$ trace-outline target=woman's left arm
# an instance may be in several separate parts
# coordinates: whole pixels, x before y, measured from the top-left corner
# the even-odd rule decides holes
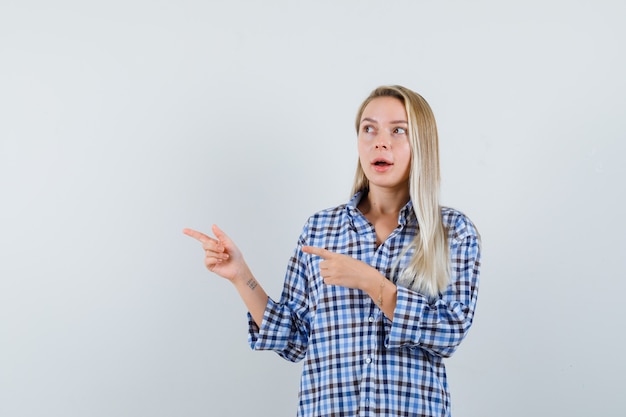
[[[419,347],[439,356],[448,357],[453,353],[464,338],[472,323],[477,299],[480,264],[480,244],[476,234],[467,234],[460,240],[452,243],[450,247],[451,275],[451,282],[443,293],[434,301],[415,291],[395,285],[370,265],[346,255],[334,253],[322,248],[305,246],[303,252],[319,256],[323,259],[320,263],[320,270],[326,284],[360,289],[367,293],[385,314],[387,333],[385,344],[387,348],[394,349],[408,347]]]
[[[385,344],[388,349],[411,347],[420,347],[438,356],[449,357],[465,337],[472,323],[477,300],[481,256],[479,235],[471,222],[463,214],[449,219],[449,243],[450,285],[436,298],[429,298],[416,291],[395,285],[372,266],[346,255],[335,253],[319,247],[303,246],[303,252],[321,257],[320,272],[326,284],[358,289],[366,292],[384,313],[386,331]]]
[[[471,234],[465,236],[462,240],[450,246],[451,269],[451,282],[443,293],[433,301],[414,291],[403,287],[398,287],[393,318],[388,325],[388,331],[385,342],[386,347],[390,349],[417,346],[439,356],[450,357],[464,338],[472,324],[477,300],[481,258],[479,241],[477,235]]]

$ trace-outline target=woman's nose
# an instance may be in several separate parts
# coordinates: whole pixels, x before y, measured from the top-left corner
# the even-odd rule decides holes
[[[382,149],[386,150],[390,148],[391,143],[388,136],[383,134],[381,134],[376,138],[375,147],[377,149]]]

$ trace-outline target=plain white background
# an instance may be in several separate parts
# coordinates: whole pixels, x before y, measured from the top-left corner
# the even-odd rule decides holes
[[[286,362],[271,352],[250,352],[247,343],[245,308],[230,285],[204,270],[200,246],[180,233],[184,226],[208,231],[217,222],[238,244],[270,295],[279,297],[286,263],[306,218],[315,211],[347,201],[357,157],[353,121],[358,105],[376,85],[400,83],[421,93],[430,103],[439,122],[444,204],[463,210],[478,226],[484,241],[484,265],[475,325],[456,355],[447,362],[455,416],[623,416],[626,411],[624,337],[624,199],[626,120],[625,2],[621,1],[303,1],[26,1],[1,1],[0,14],[0,415],[8,417],[295,415],[300,365]]]

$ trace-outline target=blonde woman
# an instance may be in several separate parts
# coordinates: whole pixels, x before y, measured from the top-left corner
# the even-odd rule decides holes
[[[283,292],[278,302],[267,295],[249,269],[240,251],[224,232],[213,225],[214,238],[187,228],[184,233],[200,241],[205,252],[205,265],[211,271],[231,281],[249,310],[249,338],[252,349],[273,350],[289,361],[304,361],[300,390],[298,416],[450,416],[450,401],[443,358],[449,357],[463,340],[472,324],[477,297],[480,263],[480,238],[471,221],[460,212],[439,205],[439,162],[437,129],[431,108],[419,94],[400,86],[383,86],[373,91],[360,107],[356,120],[359,158],[352,197],[348,203],[316,213],[306,223],[288,265]]]

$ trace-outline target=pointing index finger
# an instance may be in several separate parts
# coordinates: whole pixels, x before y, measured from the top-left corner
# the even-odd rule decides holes
[[[182,230],[184,234],[193,238],[197,240],[202,243],[208,243],[211,239],[210,237],[200,232],[194,230],[192,229],[186,228]]]
[[[320,247],[308,246],[303,246],[302,249],[303,252],[319,256],[323,258],[323,259],[327,259],[331,256],[332,256],[333,252],[329,251],[326,249]]]

